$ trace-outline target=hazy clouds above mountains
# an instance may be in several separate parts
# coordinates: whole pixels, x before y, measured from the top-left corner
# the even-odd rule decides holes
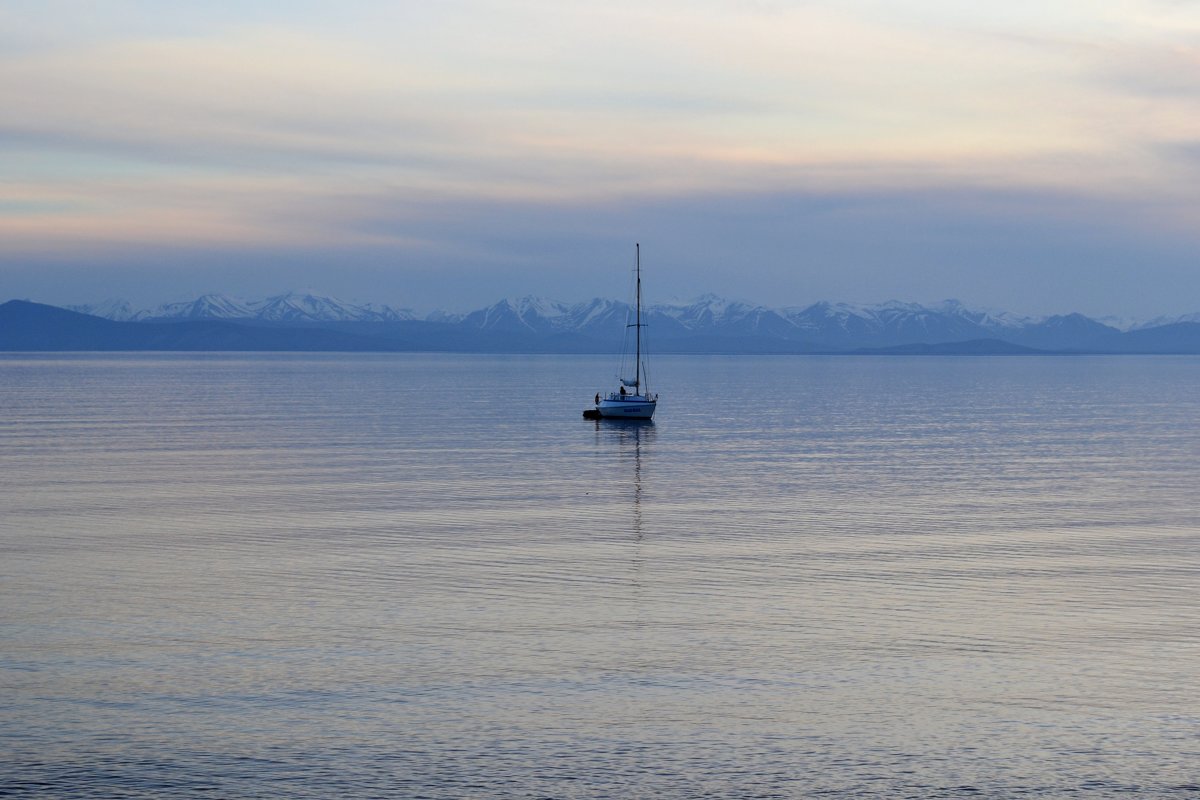
[[[640,239],[660,298],[713,292],[776,304],[801,304],[827,297],[869,301],[951,297],[1038,314],[1069,308],[1096,314],[1152,315],[1192,311],[1200,297],[1196,103],[1199,91],[1200,11],[1194,3],[1124,0],[980,6],[943,0],[819,2],[582,3],[541,1],[168,4],[139,0],[16,2],[0,7],[0,122],[5,180],[0,185],[0,273],[4,294],[64,303],[117,295],[147,302],[214,291],[253,294],[293,285],[408,306],[468,309],[507,293],[578,297],[615,294]]]

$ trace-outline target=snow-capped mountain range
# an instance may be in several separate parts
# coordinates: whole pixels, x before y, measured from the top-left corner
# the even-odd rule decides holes
[[[367,322],[416,320],[465,325],[477,329],[522,328],[532,331],[585,331],[623,322],[631,307],[626,303],[598,298],[581,303],[569,304],[533,296],[505,299],[485,308],[465,314],[436,311],[422,317],[410,309],[371,304],[355,304],[331,297],[306,293],[290,292],[257,300],[246,300],[219,294],[205,294],[193,300],[163,304],[153,308],[136,308],[126,300],[114,299],[95,304],[68,306],[72,310],[119,321],[235,319],[287,322]],[[868,330],[910,326],[927,327],[934,320],[957,317],[972,325],[998,329],[1021,328],[1033,319],[1005,312],[970,310],[954,299],[932,306],[895,302],[873,305],[822,302],[806,307],[772,309],[765,306],[726,300],[711,294],[693,300],[648,306],[644,312],[673,328],[696,331],[714,328],[731,329],[747,333],[821,330],[830,325],[845,330]]]
[[[970,308],[953,299],[930,305],[895,301],[872,305],[822,302],[803,307],[774,308],[707,295],[690,301],[651,305],[643,310],[651,340],[676,346],[686,342],[773,342],[837,348],[878,347],[905,344],[996,339],[1034,348],[1067,349],[1088,347],[1128,332],[1200,321],[1200,313],[1117,326],[1076,314],[1033,317],[1002,311]],[[349,323],[422,322],[475,334],[484,333],[498,337],[573,337],[599,341],[619,336],[632,311],[627,303],[599,298],[571,304],[531,296],[506,299],[467,314],[437,312],[421,317],[409,309],[383,305],[351,303],[315,294],[291,292],[258,300],[244,300],[212,293],[190,301],[165,304],[152,309],[137,309],[126,301],[115,300],[89,306],[73,306],[72,310],[120,321],[241,320],[280,323]]]
[[[93,305],[68,306],[70,310],[118,321],[183,320],[256,320],[276,322],[387,322],[417,319],[416,314],[408,309],[399,309],[384,305],[350,303],[333,298],[306,293],[290,292],[258,300],[243,300],[220,294],[206,294],[190,301],[167,303],[151,309],[137,309],[125,300],[109,300]]]
[[[1002,311],[972,309],[953,299],[930,306],[895,301],[874,305],[821,302],[805,307],[771,308],[707,295],[686,303],[652,305],[642,311],[653,341],[677,343],[698,337],[802,343],[836,348],[889,346],[898,344],[997,339],[1033,347],[1072,348],[1119,330],[1078,314],[1035,318]],[[592,336],[610,336],[624,325],[631,310],[626,303],[600,299],[571,305],[528,297],[504,300],[461,317],[460,325],[498,333],[581,334]]]

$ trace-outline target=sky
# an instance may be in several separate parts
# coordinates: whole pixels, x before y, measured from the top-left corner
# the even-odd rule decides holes
[[[1038,314],[1072,311],[1140,318],[1200,311],[1200,3],[1189,0],[1010,0],[997,5],[947,0],[692,0],[577,2],[570,0],[309,1],[5,0],[0,18],[0,301],[16,297],[63,305],[121,297],[145,306],[215,292],[255,298],[301,288],[348,299],[458,312],[527,293],[573,302],[599,296],[623,299],[635,243],[640,241],[648,302],[712,293],[778,307],[828,300],[857,302],[961,300],[967,304]]]

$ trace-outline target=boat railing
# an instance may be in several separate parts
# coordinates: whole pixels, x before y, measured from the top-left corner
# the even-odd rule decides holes
[[[606,399],[611,401],[640,402],[657,402],[658,397],[657,393],[652,396],[629,393],[623,395],[617,392],[611,392]]]

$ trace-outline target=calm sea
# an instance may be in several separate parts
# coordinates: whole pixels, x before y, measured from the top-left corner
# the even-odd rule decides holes
[[[587,422],[579,414],[594,392],[615,386],[610,358],[407,355],[4,355],[0,365],[0,793],[39,797],[660,798],[1200,797],[1200,359],[1163,357],[990,358],[672,357],[651,364],[661,407],[653,426]]]

